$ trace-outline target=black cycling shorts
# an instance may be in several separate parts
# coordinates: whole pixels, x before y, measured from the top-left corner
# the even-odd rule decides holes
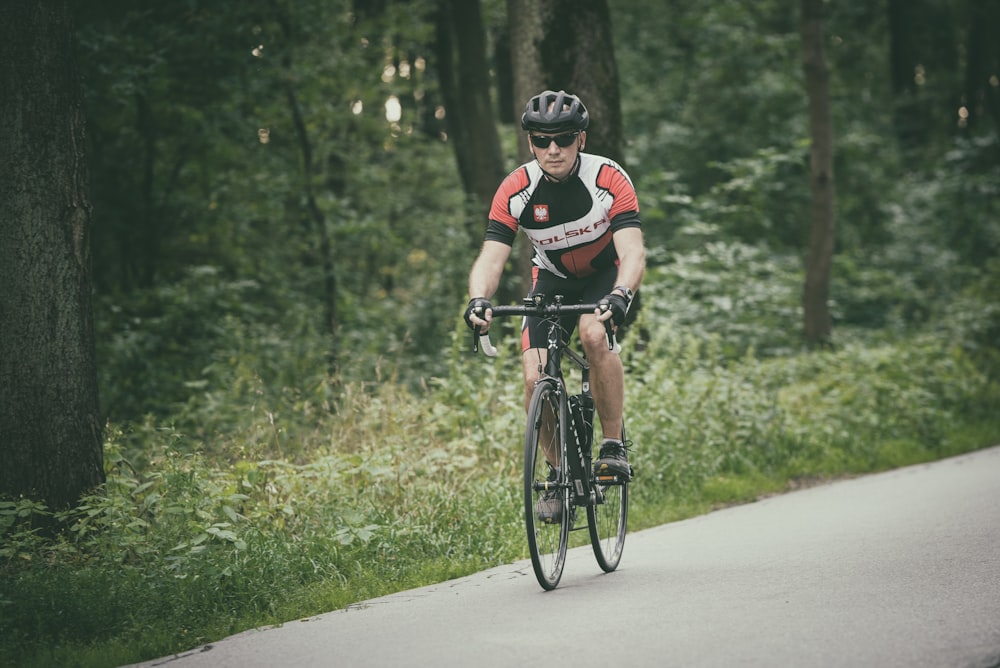
[[[614,289],[618,268],[614,265],[584,278],[561,278],[540,267],[534,267],[532,271],[532,286],[528,296],[543,294],[549,299],[556,295],[563,295],[563,304],[597,303]],[[525,317],[522,327],[522,351],[534,348],[546,348],[548,344],[548,328],[543,319],[536,317]],[[560,318],[564,340],[568,341],[577,326],[579,316],[569,315]]]

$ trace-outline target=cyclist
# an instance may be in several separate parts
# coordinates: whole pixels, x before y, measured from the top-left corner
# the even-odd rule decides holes
[[[624,368],[618,355],[608,350],[604,322],[610,318],[615,326],[623,324],[645,270],[645,252],[636,193],[626,172],[614,160],[584,152],[590,115],[579,97],[562,91],[547,90],[529,99],[521,120],[534,160],[517,168],[503,180],[492,200],[484,243],[469,275],[469,298],[464,318],[469,327],[487,331],[493,314],[490,299],[498,287],[517,232],[524,231],[534,248],[530,294],[563,295],[566,303],[600,303],[599,310],[579,317],[580,340],[591,366],[591,389],[604,432],[594,472],[632,475],[625,445],[621,440],[624,396]],[[522,357],[527,404],[547,355],[547,330],[538,318],[526,318],[522,332]],[[562,323],[568,337],[577,326],[572,316]]]

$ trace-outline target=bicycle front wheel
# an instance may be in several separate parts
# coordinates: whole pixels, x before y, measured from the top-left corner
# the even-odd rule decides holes
[[[536,386],[529,404],[524,456],[524,495],[526,528],[531,561],[537,580],[544,590],[552,590],[559,584],[565,564],[570,524],[569,488],[565,452],[561,435],[565,431],[562,419],[566,412],[561,409],[562,398],[557,382],[542,380]]]
[[[594,554],[599,565],[604,572],[612,572],[617,568],[622,555],[627,529],[629,487],[627,483],[602,484],[595,480],[596,504],[587,507],[589,531]],[[623,443],[625,437],[623,428]]]

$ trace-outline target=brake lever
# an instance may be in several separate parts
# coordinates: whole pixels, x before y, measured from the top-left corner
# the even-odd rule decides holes
[[[481,333],[481,326],[475,326],[473,333],[473,353],[478,353],[481,346],[485,355],[489,357],[496,357],[498,352],[490,340],[488,332],[484,333]]]
[[[608,344],[608,348],[616,354],[620,354],[621,350],[621,346],[616,339],[611,319],[610,318],[603,323],[606,331],[606,335]]]

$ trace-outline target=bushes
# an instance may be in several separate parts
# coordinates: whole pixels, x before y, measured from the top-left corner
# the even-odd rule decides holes
[[[691,248],[653,256],[648,279],[642,290],[648,318],[641,329],[685,331],[703,340],[713,340],[720,356],[735,358],[752,348],[765,355],[788,353],[799,348],[801,316],[799,301],[801,291],[799,263],[793,255],[774,252],[766,248],[738,242],[715,241],[704,238],[714,230],[702,227],[697,234],[680,243]]]
[[[919,337],[871,348],[854,342],[836,350],[761,360],[750,354],[735,360],[724,360],[717,342],[671,331],[652,342],[631,385],[628,403],[630,431],[637,445],[634,460],[641,482],[633,488],[639,511],[658,521],[671,518],[678,504],[711,504],[750,500],[765,492],[781,489],[793,480],[836,477],[934,459],[990,444],[997,439],[1000,395],[996,383],[959,348],[932,337]]]

